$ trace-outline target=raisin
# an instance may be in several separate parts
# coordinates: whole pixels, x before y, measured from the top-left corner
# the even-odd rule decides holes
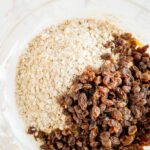
[[[132,34],[130,33],[125,33],[121,35],[121,39],[122,38],[126,40],[128,40],[132,38]]]
[[[90,84],[84,84],[83,87],[84,90],[88,90],[92,88],[92,85]]]
[[[142,57],[142,54],[138,52],[136,52],[135,56],[134,54],[134,58],[136,61],[140,61]]]
[[[90,132],[90,140],[95,139],[98,134],[98,129],[97,128],[93,128]]]
[[[72,91],[77,92],[81,89],[83,88],[83,84],[79,83],[75,84],[71,87],[71,89]]]
[[[143,71],[147,68],[147,66],[144,62],[140,62],[139,65],[139,69]]]
[[[108,41],[104,44],[105,49],[106,48],[108,48],[112,46],[112,42]]]
[[[129,93],[131,89],[131,87],[129,86],[124,85],[123,87],[122,85],[122,89],[125,93]]]
[[[134,85],[131,90],[133,93],[137,93],[140,92],[141,89],[140,86],[136,85]]]
[[[76,144],[78,147],[82,147],[82,142],[78,140],[77,142],[76,140]]]
[[[71,146],[75,145],[75,137],[71,136],[68,138],[68,145]]]
[[[102,86],[98,86],[97,88],[101,96],[103,96],[107,97],[109,90],[107,87]]]
[[[89,129],[89,124],[87,123],[83,123],[81,126],[82,129],[85,130]]]
[[[122,89],[118,87],[116,90],[116,92],[121,99],[126,100],[127,99],[127,95],[126,94]]]
[[[106,107],[106,105],[105,104],[101,104],[100,107],[100,112],[103,113],[105,111]]]
[[[65,97],[65,102],[67,106],[73,105],[71,104],[73,103],[71,98],[68,96]]]
[[[101,83],[101,76],[97,76],[96,78],[95,76],[94,82],[97,86],[98,85]]]
[[[56,144],[58,149],[62,149],[63,147],[63,143],[61,142],[57,142]]]
[[[130,126],[128,129],[128,134],[130,135],[134,135],[137,131],[137,127],[135,126]]]
[[[142,53],[146,52],[149,47],[150,46],[146,45],[142,47],[137,49],[138,52]]]
[[[28,134],[34,134],[36,132],[36,128],[34,127],[29,127],[28,130]]]
[[[45,132],[41,131],[39,131],[37,137],[37,138],[42,139],[44,139],[46,135]]]
[[[104,132],[100,133],[100,139],[103,140],[109,140],[110,136],[110,133],[108,132]]]
[[[146,72],[148,73],[143,73],[142,76],[142,81],[145,82],[149,82],[150,80],[150,73]]]
[[[146,56],[143,56],[142,59],[142,63],[143,61],[146,65],[150,60],[150,58]]]
[[[94,106],[92,107],[91,116],[92,120],[95,120],[99,117],[100,113],[100,108],[98,106]]]
[[[111,114],[112,118],[116,119],[117,120],[121,120],[122,118],[122,114],[119,110],[115,109],[116,110],[113,110]]]
[[[109,133],[118,133],[121,129],[121,124],[117,121],[113,119],[110,119],[108,123],[109,126],[111,127],[109,131],[111,132]]]
[[[83,83],[87,83],[88,81],[88,75],[86,74],[82,74],[79,79],[80,82]]]
[[[120,144],[120,142],[119,138],[115,136],[111,136],[111,141],[112,145],[114,145],[115,146]]]
[[[134,136],[123,136],[121,139],[121,143],[125,146],[129,145],[133,142],[134,138]]]
[[[131,86],[131,81],[129,77],[127,78],[125,78],[124,81],[124,85],[129,86]]]
[[[95,141],[91,141],[90,144],[90,145],[92,148],[96,148],[97,147],[99,143]]]
[[[110,139],[108,140],[103,140],[101,141],[102,145],[106,148],[111,148],[111,140]]]
[[[46,145],[42,145],[40,146],[41,150],[49,150],[49,146],[45,144]]]
[[[81,93],[79,96],[78,103],[82,110],[85,110],[87,107],[87,97],[85,93]]]
[[[101,58],[105,60],[111,60],[112,58],[111,54],[109,53],[103,53],[105,54],[101,55]]]
[[[56,129],[55,131],[55,135],[58,140],[60,140],[62,137],[62,133],[60,129]]]
[[[118,103],[117,101],[117,107],[121,107],[121,108],[126,106],[126,102],[119,101]]]
[[[102,97],[101,100],[101,102],[107,106],[111,106],[115,104],[114,103],[112,100],[107,99],[104,97]]]
[[[67,128],[63,130],[62,133],[63,136],[68,136],[72,134],[70,130],[70,129]]]

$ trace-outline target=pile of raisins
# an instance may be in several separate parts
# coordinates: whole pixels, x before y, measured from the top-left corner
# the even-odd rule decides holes
[[[34,127],[30,127],[28,131],[29,134],[33,134],[35,138],[44,141],[40,148],[43,150],[142,150],[144,146],[150,145],[150,55],[146,52],[149,46],[138,47],[134,38],[128,33],[120,35],[114,35],[114,40],[105,44],[106,47],[111,47],[112,53],[119,55],[119,59],[114,61],[112,57],[109,53],[103,55],[102,58],[106,60],[106,63],[97,70],[93,70],[89,65],[86,69],[74,82],[70,93],[63,96],[59,99],[59,104],[63,107],[66,120],[67,128],[63,130],[57,129],[50,133],[49,134],[41,131],[37,131]]]

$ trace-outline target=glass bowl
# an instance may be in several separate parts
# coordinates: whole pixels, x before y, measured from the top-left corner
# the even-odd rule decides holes
[[[36,1],[32,1],[27,3],[28,9],[24,9],[27,7],[22,5],[22,8],[27,12],[24,14],[19,14],[22,12],[18,10],[16,14],[11,14],[6,17],[6,21],[4,25],[1,30],[3,31],[0,37],[0,53],[1,51],[0,60],[0,150],[34,150],[39,149],[34,139],[30,136],[26,134],[25,130],[25,126],[18,114],[15,99],[15,79],[16,67],[18,60],[18,58],[23,49],[32,38],[44,28],[48,26],[56,24],[64,20],[74,18],[92,18],[101,19],[106,18],[112,22],[125,31],[131,32],[135,36],[143,43],[150,43],[150,26],[149,28],[150,20],[150,11],[139,5],[135,5],[132,1],[128,0],[116,0],[112,1],[108,0],[43,0],[45,1],[39,0],[40,4],[36,6]],[[150,147],[144,147],[148,150]],[[18,0],[16,2],[20,4]],[[17,18],[18,14],[20,17]],[[21,5],[19,8],[21,9]]]

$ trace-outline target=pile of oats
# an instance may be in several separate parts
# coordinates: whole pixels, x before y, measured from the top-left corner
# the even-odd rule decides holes
[[[121,32],[118,28],[111,24],[107,21],[103,21],[91,19],[74,19],[72,20],[68,20],[56,26],[52,26],[44,30],[31,41],[26,48],[20,57],[17,68],[16,79],[16,96],[19,112],[23,118],[27,126],[34,126],[46,132],[49,132],[54,129],[57,128],[63,129],[65,126],[65,117],[62,113],[62,109],[57,102],[57,98],[65,92],[66,92],[69,87],[76,76],[81,74],[87,65],[90,65],[95,68],[97,68],[104,62],[100,58],[101,54],[108,52],[110,52],[110,49],[103,46],[106,42],[112,40],[112,34]]]

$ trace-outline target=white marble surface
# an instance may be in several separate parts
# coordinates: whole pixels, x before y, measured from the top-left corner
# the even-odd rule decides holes
[[[78,4],[74,2],[78,2],[79,0],[0,0],[0,59],[0,150],[30,150],[26,148],[20,147],[24,141],[20,139],[26,136],[22,133],[15,134],[11,131],[20,131],[17,122],[11,114],[15,110],[8,111],[14,104],[9,104],[3,105],[3,99],[6,97],[2,97],[1,91],[6,87],[4,79],[8,79],[3,75],[2,69],[3,69],[1,64],[5,59],[8,55],[9,49],[21,49],[22,47],[21,43],[25,40],[24,36],[28,36],[33,30],[35,28],[38,21],[44,21],[50,16],[55,18],[50,22],[54,22],[56,17],[59,21],[62,13],[64,10],[64,14],[62,16],[65,15],[69,17],[72,16],[79,16],[79,14],[76,15],[74,11],[80,9],[81,12],[82,7],[88,11],[87,7],[90,5],[90,7],[88,8],[97,9],[98,2],[105,0],[80,0],[80,1],[84,2],[80,4],[81,8],[78,8]],[[150,0],[111,0],[111,4],[109,4],[109,0],[104,1],[110,6],[101,6],[101,9],[107,8],[109,12],[116,13],[120,12],[124,17],[126,23],[126,19],[127,15],[133,23],[130,24],[135,26],[137,21],[139,28],[131,26],[131,31],[138,31],[137,33],[142,33],[140,30],[142,29],[144,33],[146,39],[150,42],[150,26],[149,28],[150,20]],[[52,2],[58,1],[59,9],[56,9],[56,6],[49,7]],[[119,8],[118,1],[123,1],[126,7],[121,6],[122,9]],[[72,7],[71,2],[75,3],[74,6],[77,7],[72,13],[70,8],[67,7]],[[10,71],[8,71],[8,78],[11,73],[12,66],[10,64]],[[32,12],[39,10],[41,7],[45,8],[34,14]],[[114,8],[112,5],[112,1],[115,3],[117,11]],[[5,115],[1,115],[3,110],[6,112]],[[69,4],[60,2],[68,1]],[[9,121],[4,118],[8,118],[7,119],[10,117]],[[30,149],[32,150],[36,149],[31,147]],[[46,11],[42,14],[39,14],[43,12],[41,11]],[[47,9],[49,14],[46,14]],[[68,14],[69,11],[73,14]],[[131,7],[128,9],[128,5]],[[130,12],[124,12],[128,10]],[[9,94],[9,91],[5,92]],[[105,9],[106,13],[108,11]],[[9,63],[11,63],[10,58]],[[21,29],[26,30],[22,31]],[[18,142],[17,140],[21,140]],[[14,120],[14,125],[13,123]]]

